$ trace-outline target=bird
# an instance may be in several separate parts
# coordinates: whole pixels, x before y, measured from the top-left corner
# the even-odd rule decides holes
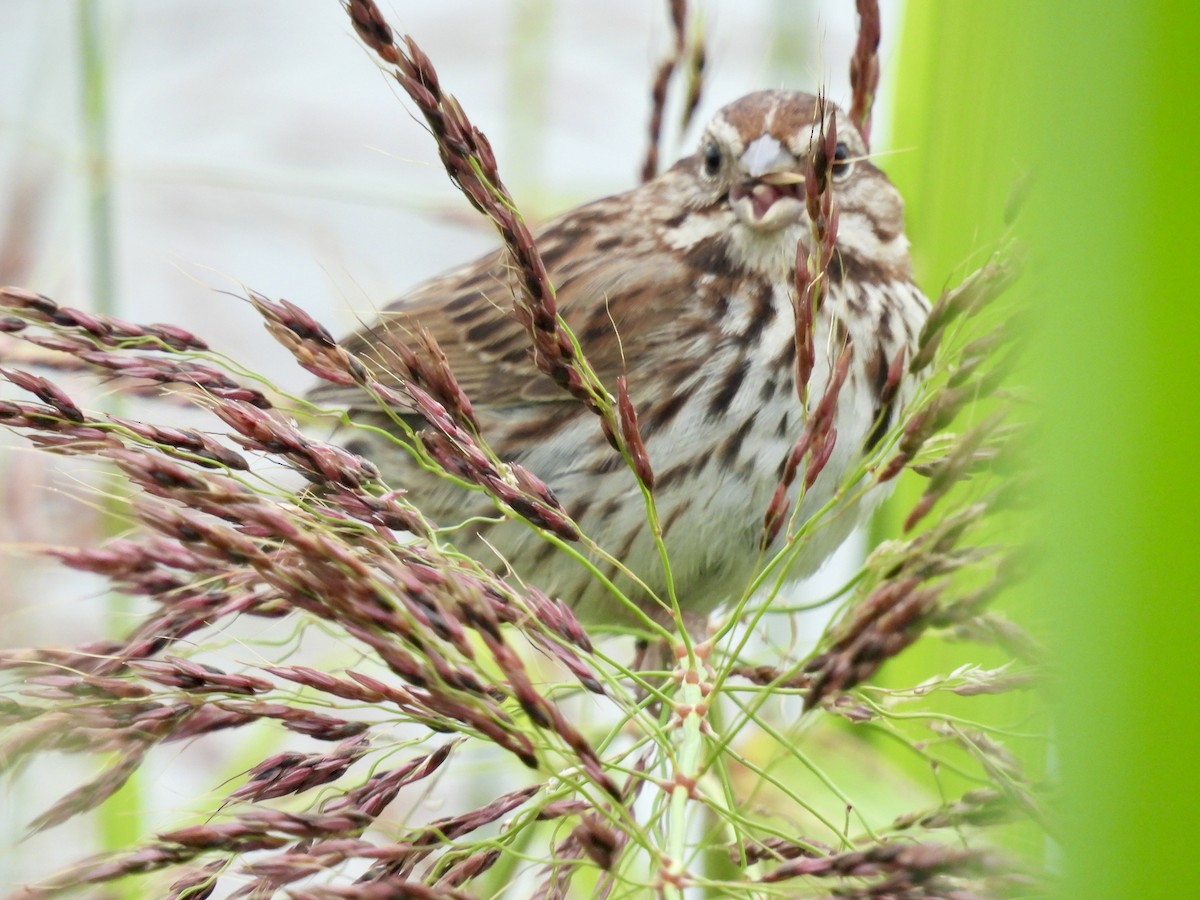
[[[741,596],[765,557],[789,541],[786,527],[764,548],[764,514],[780,486],[787,460],[848,344],[851,360],[830,421],[836,436],[824,468],[799,499],[799,522],[809,518],[847,487],[842,482],[895,423],[920,381],[906,366],[898,384],[887,384],[898,360],[911,359],[930,303],[914,282],[901,195],[869,155],[866,143],[844,109],[801,90],[765,90],[746,95],[716,111],[692,153],[637,187],[566,211],[533,232],[562,316],[599,380],[611,393],[623,375],[654,476],[653,497],[670,572],[669,581],[638,481],[606,437],[595,414],[536,366],[529,332],[515,311],[518,282],[506,250],[494,252],[419,285],[379,311],[376,319],[341,342],[386,386],[402,385],[401,349],[424,353],[418,334],[431,335],[473,406],[481,438],[503,462],[518,464],[543,481],[589,541],[574,555],[510,515],[501,517],[487,495],[426,471],[400,443],[409,441],[395,416],[419,432],[425,422],[412,407],[383,411],[375,398],[355,385],[320,384],[307,397],[321,408],[348,411],[350,419],[375,429],[352,429],[334,439],[376,464],[386,485],[406,491],[408,499],[439,525],[456,548],[565,602],[589,628],[630,628],[672,621],[672,591],[688,630],[699,631],[715,609]],[[812,323],[814,358],[808,386],[797,386],[796,261],[819,251],[805,196],[805,173],[828,127],[838,139],[825,169],[838,225],[825,276],[827,293]],[[877,484],[806,533],[789,569],[789,578],[811,574],[870,513],[889,488]],[[789,492],[796,501],[808,457]]]

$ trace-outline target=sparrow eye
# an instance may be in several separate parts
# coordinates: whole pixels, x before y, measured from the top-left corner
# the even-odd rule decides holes
[[[719,147],[714,140],[709,140],[705,144],[702,150],[704,173],[709,177],[715,177],[720,171],[722,159],[722,155]]]
[[[852,169],[853,165],[849,160],[850,156],[850,150],[844,142],[838,142],[835,148],[834,161],[831,170],[832,176],[837,180],[842,180],[847,177]]]

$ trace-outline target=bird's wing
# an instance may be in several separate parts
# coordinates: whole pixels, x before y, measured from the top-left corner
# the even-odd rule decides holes
[[[700,311],[688,309],[688,265],[660,247],[661,226],[641,216],[630,222],[629,211],[641,205],[625,194],[583,206],[546,225],[535,238],[555,290],[560,312],[576,335],[592,368],[611,392],[618,374],[639,372],[650,358],[663,358],[654,346],[680,337]],[[428,329],[440,346],[461,386],[475,405],[499,407],[536,402],[576,402],[536,367],[531,357],[531,337],[513,313],[516,282],[508,255],[500,250],[424,284],[382,311],[378,320],[341,343],[369,364],[384,384],[397,384],[396,372],[404,371],[394,348],[401,341],[420,352],[417,329]],[[316,403],[355,409],[374,408],[374,403],[358,388],[325,384],[308,395]]]

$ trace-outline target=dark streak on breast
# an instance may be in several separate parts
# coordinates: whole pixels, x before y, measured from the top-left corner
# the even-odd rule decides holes
[[[685,405],[688,398],[687,392],[676,391],[665,400],[651,407],[648,414],[644,419],[647,433],[651,434],[663,428],[670,423]]]
[[[692,498],[688,497],[682,502],[675,506],[663,521],[662,526],[663,535],[666,536],[683,515],[689,510],[692,504]]]
[[[532,564],[539,567],[549,562],[559,549],[557,545],[548,541],[543,541],[536,553]]]
[[[832,280],[837,281],[849,280],[860,284],[879,284],[902,277],[892,267],[845,252],[839,252],[830,263],[831,273],[833,268],[833,262],[837,261],[841,277]]]
[[[656,473],[655,486],[655,491],[663,491],[675,483],[688,476],[698,474],[691,461],[687,461],[669,468],[660,473]]]
[[[827,271],[829,278],[831,284],[840,284],[844,281],[845,275],[842,263],[842,253],[835,250],[827,265]]]
[[[686,252],[685,259],[688,265],[703,272],[719,275],[727,275],[732,273],[733,265],[726,251],[726,239],[722,236],[711,236],[702,239],[695,244]]]
[[[604,521],[612,518],[625,500],[622,494],[618,494],[610,497],[601,505],[596,514],[597,521]],[[655,480],[660,483],[661,478]]]
[[[831,320],[830,326],[831,338],[831,342],[834,347],[841,348],[847,343],[848,337],[848,330],[844,320],[835,315]]]
[[[622,560],[627,560],[632,550],[634,545],[643,534],[642,529],[631,529],[623,543],[616,551],[614,555],[615,559]]]
[[[893,341],[894,334],[893,317],[893,313],[891,307],[884,305],[881,310],[877,323],[877,331],[880,341],[883,346],[890,346]]]
[[[780,352],[773,361],[773,366],[780,369],[789,367],[794,363],[796,350],[794,338],[789,338],[782,347]]]
[[[548,426],[546,420],[538,416],[523,416],[514,414],[509,416],[509,421],[516,422],[523,422],[524,424],[510,426],[504,434],[505,442],[517,446],[539,442],[545,439],[556,430],[558,425],[566,421],[567,415],[553,421],[555,424]],[[519,412],[521,407],[514,407],[514,411]]]
[[[582,499],[579,503],[573,505],[569,512],[574,521],[578,523],[582,522],[591,508],[592,502],[591,497]]]
[[[614,451],[588,467],[588,473],[592,475],[601,475],[610,474],[625,466],[625,459],[620,455]]]
[[[724,466],[733,466],[737,459],[738,454],[755,421],[755,414],[751,414],[734,433],[724,440],[718,449],[718,459]]]
[[[888,431],[893,413],[895,401],[895,392],[885,408],[879,404],[887,377],[890,364],[886,350],[887,343],[879,343],[868,367],[868,375],[871,381],[872,396],[876,398],[873,414],[874,425],[866,439],[864,447],[867,452],[872,451]]]
[[[744,346],[755,342],[774,319],[777,313],[776,307],[774,303],[774,291],[772,285],[766,281],[762,281],[752,293],[748,324],[743,333],[739,335],[738,340]]]
[[[720,416],[725,414],[741,386],[747,373],[749,365],[749,358],[742,358],[739,364],[729,369],[708,405],[708,414],[710,418]]]

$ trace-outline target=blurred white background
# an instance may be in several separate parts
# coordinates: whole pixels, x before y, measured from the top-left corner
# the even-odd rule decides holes
[[[66,305],[94,308],[80,37],[80,12],[91,6],[101,37],[112,204],[111,232],[115,313],[128,320],[171,322],[199,333],[214,347],[295,392],[310,380],[263,331],[258,317],[237,297],[246,287],[297,303],[340,333],[411,285],[493,247],[493,234],[444,177],[432,142],[393,84],[356,40],[338,0],[0,0],[0,283],[28,286]],[[491,138],[505,180],[529,219],[537,219],[635,183],[645,149],[650,80],[671,39],[665,4],[640,0],[388,1],[380,4],[396,29],[414,35],[471,118]],[[28,559],[20,545],[32,542],[96,542],[100,531],[69,470],[21,447],[21,439],[5,434],[0,483],[0,646],[76,642],[97,636],[99,598],[81,601],[95,587]],[[823,88],[838,103],[849,100],[848,63],[855,36],[854,5],[844,0],[714,0],[693,4],[709,35],[704,98],[691,134],[671,134],[662,154],[666,163],[689,151],[697,129],[717,107],[749,91],[768,87]],[[0,814],[0,886],[10,886],[94,847],[86,826],[67,826],[14,849],[23,825],[79,772],[47,768],[47,796],[5,793]],[[901,5],[883,5],[883,103]],[[880,109],[874,142],[886,147],[886,109]]]

